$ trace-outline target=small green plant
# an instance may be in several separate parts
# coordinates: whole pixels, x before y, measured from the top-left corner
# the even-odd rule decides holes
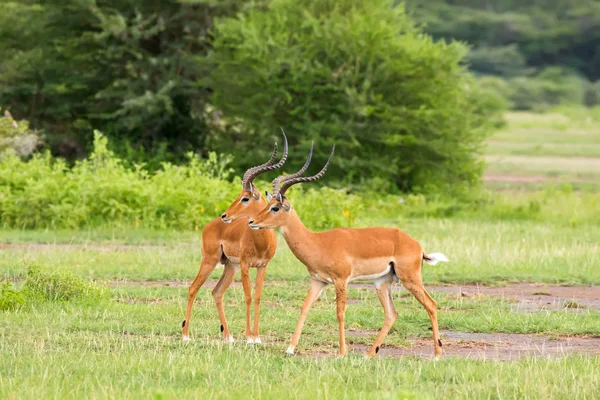
[[[94,282],[86,280],[69,271],[60,271],[60,270],[49,272],[36,265],[28,267],[26,277],[25,286],[29,295],[55,301],[65,301],[77,299],[97,300],[105,296],[107,292],[106,288]]]
[[[25,297],[22,291],[18,290],[9,282],[2,282],[0,285],[0,310],[15,310],[19,309],[24,305],[25,301]]]

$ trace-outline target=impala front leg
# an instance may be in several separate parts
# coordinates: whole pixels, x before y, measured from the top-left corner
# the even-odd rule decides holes
[[[254,316],[254,324],[253,331],[254,343],[261,344],[262,342],[259,336],[259,326],[260,304],[261,298],[266,272],[266,267],[261,267],[257,269],[255,289],[255,296],[254,303],[255,301]]]
[[[335,281],[336,291],[337,315],[339,326],[339,339],[340,343],[339,352],[339,356],[344,356],[346,352],[345,343],[345,314],[347,299],[347,280],[340,280]]]
[[[314,302],[315,302],[322,292],[326,285],[327,284],[313,279],[309,290],[301,309],[301,314],[294,332],[291,343],[286,352],[288,354],[293,356],[295,348],[297,346],[306,317],[309,310]]]
[[[199,272],[188,289],[188,299],[185,318],[182,324],[182,335],[183,341],[189,341],[189,328],[192,310],[193,305],[198,291],[215,268],[219,261],[219,257],[211,256],[207,254],[203,254],[203,256]]]
[[[251,285],[248,265],[242,263],[241,268],[241,275],[243,288],[245,297],[246,309],[246,327],[245,332],[247,339],[247,343],[255,343],[251,333],[250,323],[251,319],[251,306],[252,300]]]

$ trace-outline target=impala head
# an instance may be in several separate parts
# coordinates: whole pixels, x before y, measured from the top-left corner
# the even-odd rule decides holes
[[[314,182],[321,178],[327,170],[332,160],[335,149],[334,145],[328,160],[320,172],[315,175],[307,177],[301,177],[308,167],[312,157],[312,145],[306,162],[302,168],[294,174],[286,176],[280,176],[273,181],[273,194],[267,193],[267,205],[258,213],[250,217],[249,224],[250,228],[257,230],[260,229],[267,229],[285,226],[293,211],[291,204],[285,196],[287,189],[295,184],[303,182]]]
[[[278,148],[276,143],[271,157],[268,162],[251,168],[246,171],[242,180],[242,190],[240,194],[236,199],[221,216],[222,221],[226,223],[230,223],[234,220],[240,218],[248,217],[257,213],[265,207],[266,202],[259,192],[253,184],[254,179],[260,174],[280,168],[286,161],[288,153],[288,144],[286,136],[282,128],[282,133],[284,140],[284,152],[279,162],[276,162]]]

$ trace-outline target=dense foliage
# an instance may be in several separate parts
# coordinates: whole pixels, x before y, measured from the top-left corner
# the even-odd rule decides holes
[[[477,152],[487,132],[489,117],[495,110],[485,93],[478,90],[468,73],[459,65],[467,49],[459,44],[435,43],[416,29],[401,7],[390,8],[387,0],[357,2],[349,0],[297,2],[293,0],[275,0],[264,10],[251,10],[242,18],[221,19],[215,26],[214,50],[209,57],[212,67],[207,85],[213,88],[212,103],[223,112],[224,119],[231,121],[211,143],[214,148],[239,154],[257,145],[267,150],[276,126],[286,126],[292,145],[301,154],[306,152],[312,140],[316,142],[315,164],[323,165],[333,142],[338,146],[335,161],[329,169],[328,177],[362,184],[369,180],[374,188],[388,190],[395,186],[406,190],[474,184],[481,176],[476,160]],[[244,158],[250,166],[265,158],[264,153],[252,151]],[[290,161],[301,164],[302,158]]]
[[[514,108],[540,110],[556,104],[579,104],[592,105],[599,104],[597,82],[600,78],[600,0],[552,0],[548,1],[530,0],[490,0],[486,1],[464,0],[410,0],[405,3],[415,19],[424,25],[427,32],[437,39],[455,39],[469,43],[472,47],[468,57],[470,69],[477,74],[500,77],[506,80],[506,89],[502,93],[511,101]]]
[[[48,142],[54,152],[70,158],[83,155],[85,145],[91,145],[93,128],[102,129],[134,157],[138,154],[127,145],[133,143],[153,149],[165,160],[172,153],[182,156],[188,150],[202,148],[206,131],[200,114],[206,96],[196,82],[202,74],[196,58],[206,53],[209,46],[208,33],[214,16],[232,14],[243,3],[238,1],[169,0],[165,1],[125,0],[88,0],[42,1],[21,0],[3,2],[0,15],[0,105],[8,108],[17,116],[24,117],[38,127],[45,129]]]
[[[198,230],[225,210],[241,190],[240,179],[236,178],[234,184],[228,180],[231,169],[227,165],[228,160],[211,153],[207,159],[200,159],[192,154],[188,154],[188,162],[178,166],[164,162],[159,171],[151,173],[137,166],[129,168],[108,149],[108,140],[97,132],[93,151],[89,158],[79,161],[70,169],[63,160],[53,158],[48,154],[34,156],[30,161],[23,161],[12,152],[6,153],[0,159],[0,224],[5,227],[32,228],[72,228],[106,226],[141,226],[151,228],[170,228]],[[329,190],[318,192],[313,189],[305,193],[297,204],[300,209],[313,207],[313,212],[305,218],[307,224],[316,229],[346,225],[351,222],[349,213],[346,217],[341,211],[357,208],[358,201],[341,191]],[[261,182],[257,186],[267,188],[267,183]],[[290,193],[303,190],[295,187]]]
[[[190,154],[187,163],[177,166],[164,162],[161,170],[151,173],[137,166],[128,167],[108,149],[107,139],[96,133],[93,151],[89,158],[77,162],[74,167],[68,168],[65,162],[46,155],[35,155],[28,161],[21,160],[11,150],[0,157],[0,226],[4,228],[68,229],[106,227],[126,227],[160,229],[201,230],[204,225],[221,214],[241,190],[240,177],[234,177],[234,184],[228,180],[230,172],[227,161],[213,154],[205,161]],[[553,221],[558,224],[600,224],[600,197],[596,194],[575,194],[568,185],[559,189],[551,188],[544,192],[525,194],[516,197],[511,194],[477,198],[469,202],[453,197],[426,196],[419,194],[396,196],[373,192],[350,194],[341,189],[318,188],[313,183],[291,187],[287,193],[303,221],[311,229],[320,230],[342,227],[357,227],[380,218],[382,224],[397,224],[402,217],[457,217],[502,220],[508,219]],[[259,181],[255,183],[262,191],[269,188],[267,182]]]
[[[549,66],[559,66],[573,70],[593,81],[600,79],[600,0],[489,0],[485,1],[471,0],[408,0],[405,5],[414,13],[416,19],[426,25],[426,30],[436,38],[452,38],[470,43],[475,47],[470,56],[471,68],[478,73],[501,75],[507,77],[528,74],[533,69],[542,69]]]
[[[12,0],[3,3],[0,12],[0,106],[9,110],[28,132],[27,120],[42,135],[47,148],[71,162],[90,153],[95,128],[111,138],[111,145],[129,167],[142,160],[151,172],[161,168],[161,162],[185,163],[191,150],[205,157],[214,150],[235,155],[233,166],[238,174],[247,166],[264,159],[280,125],[288,130],[293,147],[291,166],[299,166],[312,138],[317,140],[316,164],[323,162],[334,140],[339,148],[331,174],[336,184],[361,183],[380,190],[451,191],[476,183],[481,169],[473,160],[490,123],[496,123],[501,107],[538,111],[560,104],[597,104],[600,100],[598,80],[600,1],[534,1],[410,0],[403,3],[393,0],[360,1],[338,0],[314,0],[298,3],[288,0],[221,1],[203,0],[78,0],[54,1]],[[462,65],[484,78],[472,81]],[[7,147],[7,136],[0,132],[0,146]]]
[[[54,152],[71,160],[82,157],[91,144],[93,128],[102,130],[130,166],[136,161],[150,162],[150,170],[158,169],[162,161],[185,162],[185,153],[192,150],[206,156],[212,149],[234,154],[237,172],[265,157],[279,125],[289,130],[298,165],[312,137],[318,139],[316,160],[322,162],[332,142],[338,142],[338,154],[331,175],[353,183],[373,182],[373,187],[385,189],[422,190],[430,183],[440,191],[462,184],[472,184],[480,175],[474,157],[491,114],[502,104],[482,94],[460,65],[467,49],[458,44],[435,43],[414,26],[401,5],[394,6],[392,1],[359,2],[318,0],[297,5],[290,1],[214,2],[205,0],[167,1],[116,0],[55,2],[22,0],[6,2],[0,15],[0,104],[44,130],[46,142]],[[220,17],[217,29],[210,30]]]

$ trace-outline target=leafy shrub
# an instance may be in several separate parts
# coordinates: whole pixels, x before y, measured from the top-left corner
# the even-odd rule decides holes
[[[517,77],[510,80],[511,93],[509,98],[515,110],[527,110],[542,111],[552,106],[563,104],[583,104],[586,85],[586,81],[582,78],[563,69],[556,67],[550,67],[543,70],[534,77]]]
[[[71,228],[107,225],[128,225],[161,228],[170,227],[184,229],[194,229],[207,223],[225,209],[240,190],[240,186],[224,180],[229,175],[228,160],[213,154],[206,161],[190,155],[188,164],[180,166],[164,163],[161,170],[151,174],[140,166],[128,169],[108,148],[107,138],[96,132],[93,152],[89,158],[76,163],[73,168],[68,168],[64,161],[45,155],[36,155],[26,163],[13,155],[0,159],[0,221],[5,226],[24,228],[62,227]]]
[[[76,275],[69,271],[55,271],[49,272],[36,265],[28,267],[26,277],[25,286],[29,295],[55,301],[66,301],[76,299],[97,300],[105,296],[107,292],[106,288],[94,282],[88,281]]]
[[[294,187],[289,190],[288,195],[293,205],[297,210],[304,224],[310,229],[319,231],[339,227],[352,227],[355,222],[356,218],[362,215],[363,207],[362,200],[359,196],[348,194],[344,191],[324,187],[319,189],[311,188],[304,189],[300,187]]]
[[[8,149],[9,149],[19,156],[24,157],[31,155],[36,149],[40,143],[40,140],[36,132],[30,130],[28,121],[16,121],[7,109],[2,115],[0,115],[0,157],[2,157],[2,153]],[[0,108],[0,113],[3,111]]]
[[[24,305],[25,301],[25,297],[22,291],[15,289],[10,282],[2,282],[0,285],[0,310],[16,310],[20,308]]]
[[[218,150],[240,154],[239,167],[245,167],[261,161],[265,155],[248,149],[269,148],[276,127],[283,126],[288,132],[292,149],[304,155],[312,139],[316,142],[314,164],[323,165],[334,141],[338,150],[328,173],[333,182],[361,184],[377,177],[384,190],[426,191],[451,192],[459,186],[477,186],[482,166],[476,161],[479,148],[489,131],[490,117],[499,112],[494,103],[485,101],[485,96],[461,64],[467,52],[466,47],[458,43],[435,42],[415,27],[402,6],[391,0],[379,0],[359,2],[351,0],[315,0],[300,2],[293,0],[274,0],[264,7],[254,8],[238,18],[222,18],[215,26],[214,48],[208,60],[212,69],[205,83],[213,89],[212,102],[230,123],[210,139],[210,145]]]

